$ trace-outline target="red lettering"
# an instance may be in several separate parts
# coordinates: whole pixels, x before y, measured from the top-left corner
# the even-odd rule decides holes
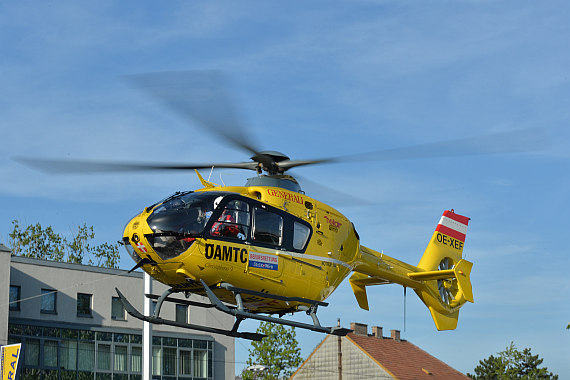
[[[329,217],[325,215],[324,217],[327,222],[331,225],[337,228],[341,228],[339,227],[343,224],[337,221],[333,218],[329,218]]]
[[[274,189],[268,189],[268,194],[271,196],[277,197],[290,201],[301,204],[305,204],[302,196],[296,194]]]

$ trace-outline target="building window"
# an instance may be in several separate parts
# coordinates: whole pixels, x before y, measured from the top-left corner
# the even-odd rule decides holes
[[[98,331],[13,324],[9,324],[8,342],[23,342],[22,351],[23,358],[22,379],[67,380],[117,380],[140,379],[142,367],[142,335],[111,331]],[[152,349],[153,375],[158,379],[189,379],[214,380],[213,363],[214,345],[212,341],[171,337],[154,336]]]
[[[208,355],[206,350],[198,350],[194,349],[194,372],[193,376],[195,377],[206,378],[207,376],[208,363],[207,362]]]
[[[44,340],[43,349],[43,357],[44,367],[54,368],[58,368],[58,341],[54,340]]]
[[[188,306],[186,305],[181,304],[177,304],[175,305],[176,309],[176,322],[183,323],[188,323]]]
[[[110,371],[111,369],[111,344],[97,344],[97,369],[101,370]]]
[[[20,304],[21,290],[20,286],[18,286],[10,285],[9,298],[9,310],[12,311],[16,311],[20,310]]]
[[[158,346],[153,346],[152,351],[152,374],[155,375],[161,375],[162,363],[162,347]]]
[[[128,347],[125,345],[115,345],[114,348],[114,371],[122,372],[126,372],[127,370],[127,353]]]
[[[177,349],[176,348],[163,347],[163,362],[162,375],[172,376],[176,375]]]
[[[41,300],[40,313],[56,314],[56,299],[57,291],[52,289],[41,289]]]
[[[77,316],[82,317],[92,317],[92,295],[90,294],[81,293],[77,293]]]
[[[81,371],[93,371],[95,362],[95,343],[91,342],[79,342],[78,357],[78,369]]]
[[[115,320],[119,320],[123,321],[126,320],[125,310],[121,301],[119,297],[112,297],[111,319]]]
[[[131,371],[134,372],[138,373],[142,371],[142,347],[134,346],[135,347],[131,347]]]
[[[40,340],[38,339],[27,338],[25,342],[24,351],[24,365],[32,367],[39,367],[40,347]]]
[[[192,360],[192,351],[190,350],[182,350],[181,348],[180,353],[180,360],[179,358],[180,364],[179,373],[180,375],[184,375],[191,376],[192,374],[191,368]]]
[[[60,356],[61,364],[61,368],[67,370],[77,370],[77,363],[78,343],[77,341],[67,340],[63,340],[61,343],[61,358]]]

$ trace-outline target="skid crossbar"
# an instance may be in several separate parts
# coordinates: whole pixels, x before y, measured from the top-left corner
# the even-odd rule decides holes
[[[235,316],[239,320],[247,319],[249,318],[262,321],[306,329],[319,332],[341,336],[344,336],[353,330],[339,327],[327,327],[321,326],[316,315],[317,308],[319,304],[327,304],[322,302],[303,299],[295,299],[312,304],[311,306],[306,308],[306,313],[312,317],[313,324],[303,323],[249,312],[244,309],[241,297],[241,293],[254,294],[254,292],[249,290],[234,287],[229,284],[222,284],[221,287],[232,291],[236,299],[237,308],[231,308],[222,303],[206,283],[202,280],[200,280],[211,303],[219,310],[227,314]],[[287,297],[282,297],[261,293],[265,297],[278,299]]]

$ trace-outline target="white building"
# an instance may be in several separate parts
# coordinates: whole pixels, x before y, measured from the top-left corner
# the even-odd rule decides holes
[[[143,299],[143,273],[74,264],[62,263],[12,256],[6,246],[0,245],[0,324],[0,344],[22,343],[21,379],[58,380],[76,379],[111,380],[142,379],[142,322],[126,313],[115,291],[117,287],[137,309],[142,311]],[[162,325],[153,325],[152,360],[153,379],[167,380],[184,379],[234,379],[234,338]],[[211,309],[200,308],[183,304],[164,303],[160,317],[182,322],[227,329],[233,325],[233,317]],[[153,280],[153,293],[161,295],[168,287]],[[205,302],[202,297],[191,295],[190,300]],[[170,295],[170,297],[185,300],[183,296]]]

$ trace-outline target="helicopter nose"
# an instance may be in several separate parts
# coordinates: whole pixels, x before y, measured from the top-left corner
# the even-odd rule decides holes
[[[136,216],[127,223],[123,235],[123,244],[131,258],[138,264],[143,258],[147,257],[152,250],[144,235],[144,226],[146,225],[144,213]]]
[[[132,219],[125,228],[123,236],[123,242],[127,251],[133,260],[138,263],[141,260],[147,258],[153,261],[161,261],[172,259],[180,255],[189,249],[195,241],[195,237],[179,233],[161,229],[162,228],[170,227],[173,221],[178,222],[179,216],[177,213],[171,214],[166,212],[158,216],[152,212],[144,212]]]

